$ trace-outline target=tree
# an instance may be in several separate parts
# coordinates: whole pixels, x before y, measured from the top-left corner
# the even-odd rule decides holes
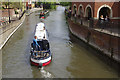
[[[2,5],[5,5],[5,8],[9,8],[7,7],[12,3],[10,2],[3,2]]]
[[[71,2],[61,2],[59,3],[63,6],[71,6]]]
[[[9,8],[7,7],[12,8],[18,8],[22,9],[23,5],[23,3],[22,5],[23,0],[17,0],[20,2],[10,2],[10,0],[2,0],[2,5],[5,5],[5,8]],[[8,7],[8,5],[9,5],[9,6]]]
[[[56,9],[56,4],[55,6],[56,2],[38,2],[37,5],[39,5],[40,7],[41,3],[43,4],[43,8],[46,9]]]
[[[23,5],[22,2],[12,2],[11,5],[11,7],[15,9],[16,8],[22,9]]]

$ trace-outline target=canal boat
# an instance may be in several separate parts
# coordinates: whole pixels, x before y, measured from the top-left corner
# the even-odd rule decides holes
[[[45,10],[41,12],[39,18],[44,19],[48,16],[49,16],[49,11],[47,10]]]
[[[30,57],[30,61],[31,65],[34,65],[40,67],[48,65],[51,61],[52,59],[52,55],[50,49],[48,36],[47,31],[44,27],[45,26],[41,23],[38,23],[36,27],[35,34],[36,37],[37,35],[37,43],[41,46],[39,47],[34,47],[33,45],[33,41],[31,44]]]
[[[42,11],[39,16],[39,18],[40,18],[44,19],[45,17],[44,16],[44,12]]]

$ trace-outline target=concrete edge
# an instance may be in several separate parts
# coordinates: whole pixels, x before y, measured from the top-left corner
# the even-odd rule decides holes
[[[21,23],[17,26],[17,27],[7,38],[1,46],[0,44],[0,50],[1,50],[10,38],[18,29],[23,23],[27,15],[25,12],[24,16],[25,16]],[[33,10],[35,11],[31,11],[29,15],[36,11],[39,11],[37,10]],[[39,10],[41,10],[40,8]]]
[[[0,51],[1,50],[10,38],[19,28],[23,23],[26,17],[26,15],[24,15],[24,19],[22,21],[17,27],[7,38],[4,42],[0,47]]]

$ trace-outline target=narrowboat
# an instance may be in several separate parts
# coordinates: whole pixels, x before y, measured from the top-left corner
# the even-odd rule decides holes
[[[38,23],[36,26],[35,33],[34,37],[35,35],[37,38],[37,43],[41,46],[39,47],[34,46],[34,42],[31,43],[30,57],[30,61],[31,65],[32,65],[40,67],[48,65],[51,61],[52,59],[52,55],[50,49],[48,36],[47,29],[46,31],[44,23],[40,22],[42,23]]]

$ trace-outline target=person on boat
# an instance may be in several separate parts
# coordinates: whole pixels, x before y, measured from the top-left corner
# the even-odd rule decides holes
[[[33,50],[37,50],[37,52],[40,48],[40,46],[37,41],[37,36],[34,36],[33,43]]]
[[[45,37],[45,34],[42,41],[43,43],[43,50],[48,50],[49,48],[49,44]]]

